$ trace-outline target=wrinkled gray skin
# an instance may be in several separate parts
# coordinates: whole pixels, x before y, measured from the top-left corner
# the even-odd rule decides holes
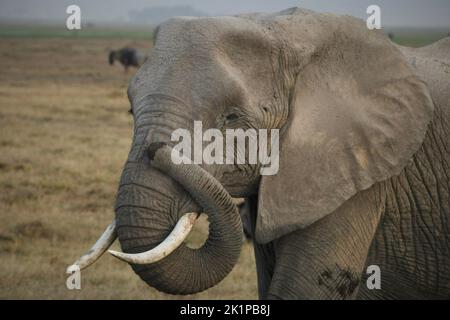
[[[133,145],[122,175],[116,208],[119,241],[124,252],[135,253],[153,248],[165,238],[183,214],[192,211],[215,212],[206,244],[198,250],[181,247],[162,261],[151,265],[132,266],[136,273],[151,286],[168,293],[183,294],[199,292],[217,284],[228,274],[237,260],[240,244],[236,239],[242,232],[242,225],[236,221],[236,209],[225,205],[211,193],[213,182],[204,178],[192,182],[200,191],[181,186],[166,173],[153,168],[150,161],[160,147],[166,144],[173,146],[169,134],[178,127],[192,130],[194,120],[202,120],[204,130],[211,128],[280,128],[280,169],[276,176],[259,176],[259,165],[201,165],[234,197],[246,197],[254,236],[260,298],[280,299],[425,298],[450,298],[449,167],[450,38],[423,49],[398,49],[382,32],[366,30],[365,23],[356,19],[293,9],[274,14],[256,14],[233,17],[207,18],[177,18],[160,25],[150,58],[130,82],[129,93],[135,124]],[[368,290],[365,285],[366,265],[380,265],[382,290]],[[186,165],[187,178],[195,179],[195,175],[189,173],[195,165]],[[208,201],[198,195],[211,194]]]

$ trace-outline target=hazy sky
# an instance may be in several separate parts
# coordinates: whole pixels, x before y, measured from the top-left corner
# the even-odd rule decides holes
[[[66,18],[65,8],[71,4],[76,4],[81,7],[83,19],[95,22],[132,22],[129,18],[129,11],[158,6],[168,6],[187,5],[198,11],[203,12],[208,15],[215,15],[232,14],[244,12],[259,12],[276,11],[295,6],[307,8],[312,10],[348,14],[362,18],[366,17],[366,8],[371,4],[377,4],[381,7],[382,19],[382,24],[388,26],[412,26],[423,27],[427,26],[446,27],[450,26],[450,0],[124,0],[0,0],[0,21],[12,20],[14,19],[44,21],[62,21]]]

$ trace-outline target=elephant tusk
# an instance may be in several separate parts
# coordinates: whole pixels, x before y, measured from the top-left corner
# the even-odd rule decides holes
[[[170,254],[182,244],[189,234],[198,216],[198,213],[187,213],[180,218],[175,227],[165,240],[153,249],[137,254],[130,254],[109,250],[109,253],[118,258],[126,262],[134,264],[150,264],[161,260]]]
[[[68,270],[75,265],[81,270],[86,268],[91,265],[110,247],[117,237],[116,226],[116,220],[114,219],[113,221],[106,229],[91,249],[78,259],[73,265],[69,266]]]
[[[244,204],[245,203],[245,199],[243,198],[233,198],[233,201],[236,206],[239,206]]]

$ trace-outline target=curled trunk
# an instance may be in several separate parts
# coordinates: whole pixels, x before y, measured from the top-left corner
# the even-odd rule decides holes
[[[166,258],[153,264],[132,266],[136,273],[149,285],[163,292],[174,294],[189,294],[199,292],[216,285],[232,270],[238,259],[242,242],[242,227],[239,213],[230,196],[216,179],[197,165],[174,165],[170,159],[171,149],[163,144],[154,143],[148,148],[151,165],[139,163],[129,163],[125,169],[118,195],[116,211],[118,235],[123,251],[129,253],[138,253],[154,248],[165,239],[181,216],[187,212],[199,209],[197,203],[202,207],[202,211],[208,215],[210,223],[209,237],[200,249],[192,249],[183,244]]]

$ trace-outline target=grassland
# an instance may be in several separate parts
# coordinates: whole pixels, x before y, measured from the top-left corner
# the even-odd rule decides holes
[[[65,38],[82,39],[97,38],[106,39],[110,38],[115,39],[143,39],[150,40],[153,36],[153,28],[149,26],[147,27],[125,27],[118,29],[117,27],[111,28],[113,27],[84,26],[79,30],[69,30],[60,26],[43,25],[38,27],[26,25],[0,25],[0,38]]]
[[[126,73],[118,66],[107,65],[108,49],[129,45],[145,50],[150,50],[150,41],[141,39],[100,38],[10,37],[0,39],[0,259],[0,299],[166,299],[181,298],[224,299],[245,298],[252,299],[257,297],[255,269],[251,243],[244,244],[240,261],[230,275],[216,287],[194,296],[178,297],[162,294],[144,284],[126,264],[106,255],[93,266],[82,273],[82,290],[69,291],[66,287],[66,267],[91,246],[113,217],[113,203],[122,166],[127,156],[132,136],[132,120],[127,111],[129,107],[126,95],[127,83],[133,72]],[[205,223],[197,230],[197,238],[205,235]]]

